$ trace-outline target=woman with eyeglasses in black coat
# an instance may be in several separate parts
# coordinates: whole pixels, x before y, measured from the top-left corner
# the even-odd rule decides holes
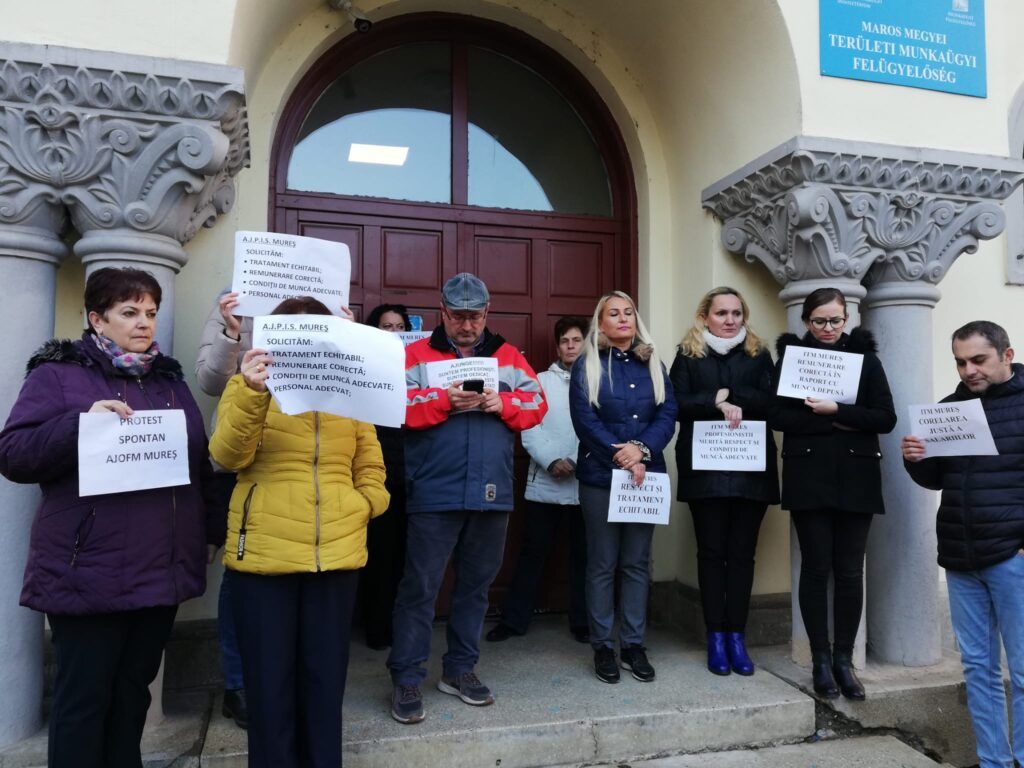
[[[847,699],[864,700],[865,690],[852,669],[852,654],[863,606],[863,564],[872,515],[884,513],[880,471],[881,457],[878,435],[892,432],[897,420],[890,389],[871,332],[858,328],[845,332],[848,319],[845,296],[836,288],[821,288],[811,293],[804,301],[801,315],[808,331],[802,338],[788,333],[778,338],[777,382],[787,349],[800,346],[860,354],[864,357],[855,403],[845,404],[826,399],[776,397],[770,423],[773,429],[784,432],[782,507],[791,511],[801,550],[799,605],[811,646],[813,682],[817,694],[834,699],[841,692]],[[827,590],[830,574],[834,579],[834,653],[829,641]]]

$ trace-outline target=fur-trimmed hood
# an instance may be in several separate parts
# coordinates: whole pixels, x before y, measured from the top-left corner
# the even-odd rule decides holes
[[[791,345],[818,348],[829,348],[861,354],[877,354],[877,344],[872,332],[859,327],[854,329],[849,333],[844,333],[834,345],[825,345],[815,340],[809,332],[802,337],[791,333],[786,333],[779,336],[776,342],[777,357],[781,359],[787,346]]]
[[[654,351],[653,345],[646,343],[634,343],[630,350],[638,360],[645,362],[649,361]],[[611,346],[603,334],[598,334],[598,349],[603,352],[609,350]]]
[[[81,340],[61,339],[52,339],[44,343],[30,358],[26,367],[26,376],[36,368],[46,363],[64,363],[90,367],[101,364],[100,358],[102,354],[91,341],[85,338],[89,335],[87,331]],[[182,381],[184,377],[182,369],[178,361],[161,353],[154,359],[152,371],[172,381]],[[96,356],[90,354],[91,349],[95,350]]]

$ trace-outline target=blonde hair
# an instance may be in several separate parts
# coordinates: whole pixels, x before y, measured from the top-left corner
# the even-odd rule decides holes
[[[745,300],[737,290],[727,286],[721,286],[708,291],[702,298],[697,307],[694,324],[687,332],[680,343],[680,349],[685,356],[693,358],[706,358],[708,348],[703,335],[714,298],[718,296],[729,295],[734,296],[740,301],[743,318],[743,323],[747,333],[743,346],[745,353],[751,357],[757,356],[762,350],[764,345],[759,336],[754,332],[749,323],[749,309]]]
[[[665,388],[663,368],[655,347],[645,326],[636,309],[635,303],[629,295],[620,291],[612,291],[599,299],[595,308],[581,354],[584,358],[584,370],[586,375],[589,403],[595,407],[600,407],[599,398],[600,384],[602,375],[599,352],[609,347],[609,343],[599,327],[605,305],[611,298],[617,298],[627,301],[633,310],[636,323],[635,343],[649,345],[651,352],[647,362],[652,380],[655,402],[660,405],[665,399]],[[610,388],[612,385],[611,354],[608,358],[607,372]]]

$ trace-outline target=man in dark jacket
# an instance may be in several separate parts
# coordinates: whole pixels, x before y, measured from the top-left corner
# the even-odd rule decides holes
[[[980,766],[989,768],[1024,764],[1024,599],[1024,419],[1024,366],[1013,363],[1014,354],[1005,330],[994,323],[976,320],[953,332],[952,349],[962,384],[942,403],[980,398],[999,454],[994,456],[926,457],[926,442],[910,435],[901,440],[905,466],[917,484],[942,492],[937,521],[938,563],[946,569],[952,622],[961,654]],[[1014,737],[1010,748],[1000,657],[1000,635],[1006,651],[1012,686]]]
[[[537,376],[519,351],[485,327],[490,296],[482,280],[468,273],[460,273],[447,282],[442,290],[441,323],[430,336],[406,347],[407,410],[406,417],[407,557],[393,613],[393,646],[387,662],[394,684],[391,715],[401,723],[417,723],[425,718],[419,686],[426,676],[424,665],[429,657],[434,605],[450,558],[455,572],[447,628],[448,648],[438,689],[477,707],[493,703],[491,692],[476,676],[474,668],[479,657],[479,640],[488,603],[488,590],[501,565],[509,511],[513,508],[512,450],[516,433],[538,425],[548,409]],[[430,368],[463,358],[496,358],[498,389],[457,381],[440,387]]]

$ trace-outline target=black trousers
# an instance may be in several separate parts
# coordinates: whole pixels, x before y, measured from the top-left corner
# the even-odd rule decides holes
[[[57,673],[49,725],[48,768],[142,768],[140,744],[151,698],[148,687],[158,673],[164,648],[172,628],[178,606],[165,606],[123,612],[82,616],[48,614],[57,662]]]
[[[827,651],[829,647],[828,614],[828,582],[831,574],[834,581],[833,599],[834,645],[838,652],[852,652],[863,608],[863,564],[872,515],[833,510],[791,511],[801,550],[801,568],[799,588],[799,604],[812,651]]]
[[[767,506],[762,502],[739,498],[696,499],[689,502],[694,524],[698,553],[698,580],[706,629],[715,632],[744,632],[746,624],[754,575],[755,555],[759,531]]]
[[[387,646],[392,644],[392,615],[398,588],[404,570],[407,528],[404,484],[400,484],[401,490],[391,488],[391,502],[387,512],[371,520],[367,529],[368,562],[361,571],[359,590],[359,612],[364,626],[367,644],[374,646]]]
[[[349,652],[350,629],[358,580],[358,570],[335,571],[271,576],[234,572],[231,597],[239,639],[249,710],[248,747],[250,768],[338,768],[342,765],[341,746],[342,709]]]
[[[517,561],[513,579],[502,606],[502,623],[519,632],[524,632],[528,629],[545,565],[564,522],[569,540],[569,623],[571,628],[586,629],[588,625],[585,595],[586,545],[585,530],[580,505],[564,505],[527,501],[525,536]]]

